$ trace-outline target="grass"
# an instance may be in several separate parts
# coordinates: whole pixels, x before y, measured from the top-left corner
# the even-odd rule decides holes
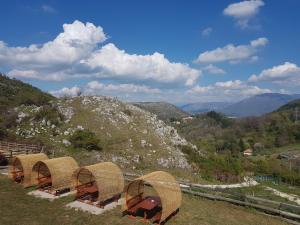
[[[264,182],[263,184],[266,186],[268,186],[277,190],[285,193],[292,194],[300,196],[300,188],[296,186],[291,186],[283,183],[277,184],[275,184],[271,182]]]
[[[300,150],[300,144],[298,143],[290,145],[287,146],[279,147],[276,148],[276,147],[269,149],[267,149],[261,152],[260,155],[271,155],[278,154],[284,152],[299,150]]]
[[[0,175],[0,224],[19,225],[37,225],[41,224],[46,225],[54,224],[69,225],[78,225],[82,224],[91,225],[97,224],[110,225],[140,225],[144,223],[131,220],[126,217],[121,217],[120,208],[115,209],[102,215],[97,216],[64,207],[67,203],[73,200],[72,196],[59,199],[52,202],[46,200],[35,198],[25,194],[29,191],[12,182],[2,175]],[[180,211],[178,215],[170,220],[167,225],[216,225],[220,224],[225,225],[283,225],[287,223],[282,221],[259,213],[254,210],[236,206],[222,202],[206,200],[206,199],[191,197],[193,196],[183,195],[183,203]]]
[[[265,199],[274,201],[286,203],[293,204],[295,205],[296,203],[290,201],[285,198],[275,195],[270,191],[266,190],[265,189],[266,186],[274,187],[275,189],[275,186],[269,185],[262,185],[263,184],[253,187],[249,187],[239,188],[229,189],[223,190],[222,194],[226,196],[226,194],[228,194],[232,197],[235,198],[239,198],[239,197],[243,198],[244,196],[248,195]]]

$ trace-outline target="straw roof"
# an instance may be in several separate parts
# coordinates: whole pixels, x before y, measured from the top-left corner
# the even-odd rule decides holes
[[[79,168],[79,167],[76,161],[71,157],[61,157],[59,158],[55,158],[46,160],[42,160],[38,162],[34,165],[32,173],[33,177],[33,179],[37,179],[38,177],[38,173],[42,173],[44,176],[51,175],[52,184],[52,188],[57,190],[61,189],[68,188],[74,189],[74,185],[72,181],[72,176],[75,170]]]
[[[31,179],[31,174],[33,166],[39,161],[48,159],[48,156],[42,153],[37,153],[39,154],[36,154],[18,155],[12,158],[9,165],[9,174],[10,178],[14,178],[13,177],[12,173],[15,169],[23,171],[24,176],[24,180],[22,181],[22,185],[25,187],[29,187],[37,184],[37,180],[35,180]]]
[[[100,163],[88,166],[83,167],[75,171],[73,177],[77,185],[83,184],[89,182],[94,181],[97,186],[99,192],[98,199],[101,202],[111,198],[118,194],[122,193],[124,189],[124,179],[123,174],[119,167],[113,163],[109,162],[103,162],[105,163]]]
[[[141,193],[143,193],[143,189],[144,183],[151,185],[157,193],[161,200],[162,208],[162,212],[161,221],[163,221],[171,215],[175,211],[180,208],[182,199],[181,190],[179,185],[173,176],[166,172],[160,171],[156,171],[140,177],[131,182],[127,187],[126,194],[125,208],[127,208],[127,203],[132,197],[136,196]]]

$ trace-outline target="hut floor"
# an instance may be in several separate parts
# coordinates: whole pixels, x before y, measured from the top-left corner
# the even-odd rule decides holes
[[[94,205],[88,204],[85,203],[81,201],[77,201],[77,200],[66,205],[66,206],[70,208],[74,208],[76,211],[79,210],[90,213],[95,215],[99,215],[105,213],[103,212],[109,211],[117,207],[118,206],[123,204],[124,199],[122,198],[121,200],[120,198],[118,202],[112,202],[104,206],[104,208],[100,208]]]
[[[64,194],[58,196],[56,195],[45,192],[45,191],[36,190],[34,191],[28,192],[28,195],[31,195],[38,198],[47,199],[51,201],[55,200],[56,199],[64,197],[75,193],[74,191],[72,192],[68,192]]]

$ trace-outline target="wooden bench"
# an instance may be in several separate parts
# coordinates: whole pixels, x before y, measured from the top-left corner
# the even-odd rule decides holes
[[[130,214],[135,214],[139,207],[138,205],[143,199],[142,200],[143,193],[141,193],[128,200],[127,201],[127,205],[128,207],[127,212]]]
[[[43,188],[48,187],[52,185],[52,181],[51,176],[46,176],[42,177],[39,177],[38,180],[38,184],[39,188]]]
[[[88,182],[90,183],[86,183],[84,184],[78,185],[75,187],[77,191],[77,196],[76,198],[78,199],[83,197],[87,195],[90,195],[91,196],[97,193],[98,191],[97,185],[96,187],[94,183],[95,182]]]

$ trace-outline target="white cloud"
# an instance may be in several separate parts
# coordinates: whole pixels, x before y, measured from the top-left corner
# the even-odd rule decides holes
[[[189,85],[193,85],[201,74],[201,70],[193,69],[187,64],[171,62],[162,54],[157,52],[147,55],[128,54],[125,50],[121,50],[111,43],[99,47],[107,38],[102,28],[91,23],[83,23],[77,20],[70,24],[63,24],[63,31],[52,41],[39,45],[31,45],[27,47],[9,47],[5,43],[0,41],[0,66],[3,65],[11,70],[8,74],[13,77],[42,80],[61,81],[66,79],[83,78],[92,78],[90,77],[124,80],[135,82],[146,81],[160,83],[173,83]]]
[[[59,97],[65,96],[70,97],[72,97],[80,95],[82,92],[81,93],[81,88],[80,88],[76,86],[70,88],[66,87],[65,87],[59,90],[51,91],[49,92],[53,95]]]
[[[125,93],[141,93],[152,94],[156,94],[160,93],[160,90],[156,88],[151,88],[145,85],[127,84],[104,84],[97,81],[90,81],[86,86],[85,93],[96,93],[101,92],[101,91],[105,93],[106,92]]]
[[[210,36],[213,30],[211,27],[206,27],[208,28],[203,29],[201,33],[203,37],[207,37]]]
[[[156,52],[151,55],[145,55],[129,54],[124,51],[117,48],[114,44],[111,43],[104,46],[100,49],[94,52],[85,60],[80,62],[95,71],[99,71],[96,77],[104,77],[125,78],[141,80],[147,80],[165,83],[179,82],[183,82],[184,84],[189,86],[194,84],[202,72],[191,68],[186,64],[170,62],[164,55]]]
[[[250,45],[253,47],[257,47],[264,46],[268,43],[268,39],[264,37],[260,37],[262,38],[259,38],[250,42]]]
[[[84,57],[89,56],[98,43],[104,42],[107,38],[101,27],[97,27],[90,23],[85,24],[77,20],[70,24],[64,24],[63,29],[64,31],[57,36],[53,41],[50,41],[42,45],[31,45],[28,47],[8,47],[3,41],[0,47],[0,63],[20,71],[23,70],[46,70],[50,74],[76,63]]]
[[[52,6],[44,4],[44,5],[41,6],[41,8],[44,12],[49,13],[56,13],[56,11]]]
[[[287,62],[284,63],[284,64],[272,67],[273,68],[266,69],[264,70],[258,75],[253,74],[249,79],[250,82],[267,81],[273,82],[276,83],[287,83],[295,85],[300,85],[300,67],[293,63]]]
[[[268,93],[273,92],[269,89],[266,89],[251,85],[239,80],[229,80],[231,81],[221,82],[216,82],[215,84],[207,86],[200,86],[198,85],[187,91],[188,94],[190,94],[199,98],[208,98],[208,97],[212,100],[216,100],[218,101],[226,99],[235,100],[255,95],[264,93]]]
[[[7,75],[10,77],[26,78],[26,79],[30,78],[31,79],[39,79],[39,75],[36,71],[32,70],[18,70],[12,69],[14,70],[9,71]]]
[[[201,53],[195,61],[197,63],[214,63],[227,61],[234,62],[239,62],[243,60],[248,60],[252,58],[258,52],[259,48],[264,46],[268,43],[268,39],[264,37],[262,37],[257,39],[250,42],[250,44],[246,45],[240,45],[234,46],[233,44],[229,44],[221,48],[219,48]]]
[[[216,74],[222,75],[227,73],[222,69],[212,64],[211,64],[207,65],[207,66],[203,68],[203,70],[209,72],[207,73]]]
[[[237,25],[241,27],[241,28],[245,28],[249,27],[249,21],[256,15],[257,15],[261,7],[264,6],[264,2],[261,0],[247,0],[249,1],[244,1],[236,3],[231,4],[226,7],[223,12],[224,15],[233,17],[237,22]]]

